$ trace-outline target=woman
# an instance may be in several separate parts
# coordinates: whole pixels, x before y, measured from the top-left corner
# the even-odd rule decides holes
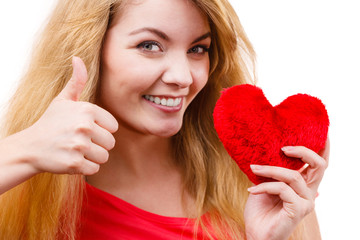
[[[253,187],[226,153],[213,128],[212,111],[222,88],[251,81],[251,66],[254,62],[254,53],[232,8],[226,0],[141,0],[137,1],[81,0],[64,0],[59,2],[33,54],[31,64],[10,105],[6,121],[6,137],[0,143],[2,157],[0,168],[1,193],[0,230],[2,239],[173,239],[287,239],[292,233],[295,239],[319,238],[313,202],[326,165],[326,160],[304,147],[289,147],[282,149],[288,156],[301,158],[310,166],[301,173],[281,168],[253,166],[254,173],[279,180]],[[73,74],[69,62],[72,58]],[[323,155],[326,159],[328,147]]]

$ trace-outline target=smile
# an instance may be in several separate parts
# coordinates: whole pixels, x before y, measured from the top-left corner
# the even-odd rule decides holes
[[[167,97],[169,98],[161,97],[156,97],[149,95],[145,95],[144,97],[145,99],[154,103],[158,105],[166,106],[171,107],[175,107],[179,106],[181,102],[181,98],[173,98]]]

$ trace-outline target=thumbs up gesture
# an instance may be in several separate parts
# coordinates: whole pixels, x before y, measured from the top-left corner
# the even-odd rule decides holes
[[[80,96],[87,80],[87,71],[83,62],[80,58],[74,57],[72,62],[73,66],[73,75],[67,84],[57,97],[53,100],[46,111],[36,123],[25,131],[28,137],[27,141],[23,142],[23,149],[26,149],[30,163],[36,173],[45,172],[49,172],[63,174],[79,174],[90,175],[95,173],[99,170],[100,164],[105,163],[108,159],[109,155],[108,151],[112,149],[116,143],[112,133],[117,132],[118,124],[115,118],[107,111],[94,104],[79,101]]]

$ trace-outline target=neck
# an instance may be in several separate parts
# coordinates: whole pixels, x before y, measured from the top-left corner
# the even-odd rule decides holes
[[[171,149],[171,138],[163,138],[135,133],[125,129],[121,129],[115,134],[116,142],[116,146],[110,153],[109,161],[102,165],[98,173],[87,177],[87,182],[94,186],[114,195],[144,210],[154,213],[166,216],[185,217],[194,217],[195,210],[193,198],[184,190],[181,173],[175,162]]]
[[[130,129],[121,128],[114,135],[116,142],[116,146],[109,153],[109,158],[108,162],[100,166],[100,170],[97,174],[87,177],[87,181],[94,186],[104,189],[111,189],[118,188],[120,183],[129,184],[130,182],[153,181],[162,181],[170,174],[179,173],[178,169],[176,166],[171,149],[171,138],[163,138],[151,135],[146,135],[129,130]]]

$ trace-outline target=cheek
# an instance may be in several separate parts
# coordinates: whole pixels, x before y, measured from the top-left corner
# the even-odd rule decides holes
[[[112,56],[104,60],[103,67],[103,72],[104,80],[110,88],[117,89],[121,91],[126,91],[126,90],[138,92],[145,90],[154,83],[154,79],[158,78],[160,70],[153,64],[146,59],[142,58],[135,54],[130,51],[126,51],[121,54],[112,54]]]
[[[196,90],[197,93],[205,86],[208,80],[209,74],[209,61],[204,61],[206,62],[201,63],[194,67],[193,74],[195,80],[194,83]]]

